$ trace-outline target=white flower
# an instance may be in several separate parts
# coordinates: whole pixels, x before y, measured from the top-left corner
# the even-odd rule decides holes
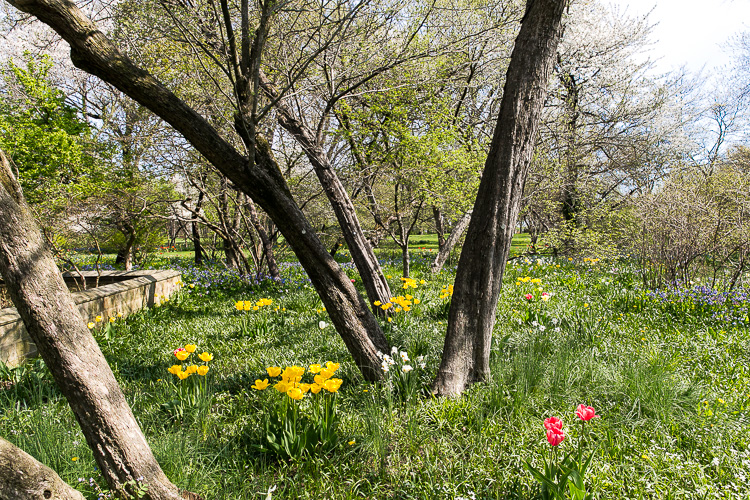
[[[395,346],[393,346],[391,350],[391,354],[395,355],[396,354],[398,353],[398,348]]]
[[[376,354],[378,358],[382,360],[384,355],[383,354],[381,351],[377,351],[377,353]]]
[[[321,330],[326,328],[329,325],[324,321],[320,321],[318,325]]]
[[[532,322],[532,326],[536,327],[536,326],[540,325],[539,324],[536,320]]]
[[[381,365],[382,370],[387,373],[389,370],[389,365],[385,360]]]
[[[417,362],[421,362],[420,363],[424,360],[424,356],[419,356],[416,358]]]
[[[544,325],[540,325],[539,328],[540,331],[545,331],[546,327]]]
[[[402,351],[400,353],[401,359],[402,357],[403,362],[408,362],[410,361],[407,353],[408,352]]]
[[[413,367],[409,365],[403,365],[402,368],[402,372],[407,373],[411,371],[412,371]]]
[[[421,369],[425,369],[426,365],[426,363],[419,363],[420,370]]]
[[[559,320],[557,318],[553,318],[552,321],[553,324],[556,325],[557,325]]]
[[[559,333],[561,331],[560,327],[557,327],[553,330],[557,333]]]

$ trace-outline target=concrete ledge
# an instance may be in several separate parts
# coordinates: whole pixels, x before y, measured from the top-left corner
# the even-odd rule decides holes
[[[117,271],[103,271],[99,279],[100,287],[71,293],[85,322],[94,322],[97,316],[101,316],[104,322],[120,313],[124,316],[162,302],[181,286],[181,275],[178,271],[166,270],[160,271],[146,270],[129,272]],[[37,355],[36,348],[27,333],[22,321],[15,308],[0,309],[0,360],[10,366],[18,366],[25,358]],[[95,271],[81,273],[86,277],[87,285],[91,285],[98,275]],[[73,275],[64,275],[66,281],[73,280]]]

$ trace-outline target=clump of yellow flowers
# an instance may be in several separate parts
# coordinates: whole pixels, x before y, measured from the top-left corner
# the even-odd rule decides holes
[[[179,378],[181,381],[196,373],[200,376],[205,376],[209,370],[208,363],[213,359],[213,355],[207,352],[203,352],[196,355],[204,364],[199,366],[189,362],[184,364],[176,364],[171,366],[168,371]],[[188,344],[183,347],[178,348],[173,351],[174,355],[181,363],[187,361],[190,357],[197,349],[197,345],[193,344]]]
[[[262,298],[255,302],[249,301],[237,301],[235,304],[235,308],[239,311],[251,311],[249,310],[257,311],[264,307],[272,304],[274,300],[267,298]]]
[[[454,288],[452,284],[448,285],[444,285],[442,289],[439,297],[440,299],[444,299],[452,297]]]
[[[338,378],[333,378],[334,373],[339,369],[340,364],[329,361],[325,365],[315,364],[310,365],[307,370],[300,366],[288,366],[283,369],[277,366],[269,366],[266,370],[270,378],[280,377],[279,381],[274,384],[273,388],[295,400],[302,400],[307,393],[317,394],[324,390],[330,393],[337,393],[343,381]],[[251,388],[260,391],[264,390],[270,386],[269,379],[256,379]],[[313,375],[313,383],[303,383],[302,379],[306,371]]]

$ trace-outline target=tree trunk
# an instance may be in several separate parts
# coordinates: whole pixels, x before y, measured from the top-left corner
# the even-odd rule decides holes
[[[4,439],[0,438],[0,500],[85,500],[83,495],[63,481],[56,472]]]
[[[290,133],[301,146],[312,166],[319,180],[336,216],[354,263],[359,273],[370,303],[378,301],[385,303],[390,300],[391,292],[378,259],[363,232],[356,213],[355,208],[342,183],[330,163],[328,156],[309,129],[293,115],[290,109],[278,97],[278,93],[265,76],[261,74],[262,89],[275,100],[279,124]],[[373,306],[376,313],[382,313],[381,309]]]
[[[203,190],[200,190],[198,196],[195,207],[195,212],[191,219],[192,239],[194,247],[194,261],[197,267],[203,264],[204,252],[201,241],[200,227],[198,221],[205,194]]]
[[[4,156],[0,152],[0,270],[14,305],[22,319],[28,332],[75,415],[105,479],[113,491],[130,489],[129,483],[143,477],[142,482],[148,485],[148,499],[180,499],[178,488],[168,480],[157,463],[103,355],[81,316],[44,241],[28,206]]]
[[[444,218],[442,212],[439,207],[432,205],[433,212],[433,216],[435,224],[438,241],[438,250],[442,251],[446,242],[445,237],[445,229]]]
[[[261,223],[254,203],[251,200],[247,202],[250,214],[251,222],[259,237],[263,246],[264,253],[266,261],[268,264],[269,274],[273,279],[278,280],[280,276],[274,253],[273,245],[265,229]]]
[[[390,347],[376,319],[354,286],[327,251],[292,196],[265,140],[257,142],[256,160],[252,165],[200,115],[178,98],[151,75],[137,66],[119,51],[76,6],[67,0],[8,0],[12,5],[35,16],[55,30],[71,47],[71,59],[76,66],[106,81],[149,109],[181,133],[192,146],[254,201],[271,217],[307,272],[335,326],[366,380],[380,380],[383,376],[377,351],[386,352]]]
[[[405,245],[401,245],[402,255],[403,277],[406,278],[410,277],[410,258],[408,244],[408,238]]]
[[[458,220],[452,229],[449,236],[441,246],[430,268],[432,274],[436,274],[440,272],[451,253],[453,249],[468,226],[472,215],[473,211],[469,210]]]
[[[441,364],[432,391],[440,395],[459,395],[471,383],[484,380],[490,375],[489,356],[498,298],[511,241],[517,221],[523,189],[534,147],[537,127],[558,42],[561,36],[561,18],[567,0],[529,0],[509,65],[498,119],[458,267]]]

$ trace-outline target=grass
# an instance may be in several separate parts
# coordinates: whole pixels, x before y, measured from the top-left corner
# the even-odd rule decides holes
[[[587,479],[597,498],[746,498],[750,496],[748,435],[746,431],[750,393],[750,339],[745,302],[702,305],[699,298],[660,297],[639,288],[629,265],[545,260],[537,262],[521,258],[509,263],[498,307],[491,360],[492,378],[456,399],[436,399],[423,395],[408,403],[401,403],[391,384],[371,385],[363,382],[344,345],[331,326],[319,327],[328,316],[298,266],[285,265],[283,283],[248,283],[223,273],[184,269],[185,289],[171,302],[116,322],[108,329],[94,332],[166,475],[178,485],[212,499],[262,499],[273,486],[272,498],[507,499],[541,499],[538,485],[524,467],[525,459],[539,466],[548,449],[541,421],[548,416],[562,417],[568,437],[560,449],[574,450],[579,438],[574,409],[580,402],[593,406],[601,417],[590,422],[592,461]],[[307,365],[328,360],[342,362],[338,374],[344,381],[338,397],[340,445],[332,452],[295,461],[279,461],[256,451],[273,392],[258,392],[249,387],[272,365]],[[98,492],[89,479],[100,482],[93,459],[64,399],[59,396],[42,362],[0,373],[0,379],[12,380],[0,394],[0,434],[44,462],[93,500]],[[454,281],[451,267],[435,278],[428,274],[429,253],[415,252],[413,276],[426,282],[407,291],[422,302],[383,326],[391,342],[415,357],[424,354],[426,367],[412,371],[419,386],[426,388],[438,367],[447,318],[447,301],[438,297],[443,286]],[[209,398],[195,408],[177,405],[179,380],[166,371],[176,361],[171,351],[190,342],[212,354]],[[238,312],[235,300],[254,300],[271,297],[273,304],[259,311]],[[392,289],[400,291],[398,258],[383,257]],[[541,292],[552,294],[548,301],[541,301]]]

